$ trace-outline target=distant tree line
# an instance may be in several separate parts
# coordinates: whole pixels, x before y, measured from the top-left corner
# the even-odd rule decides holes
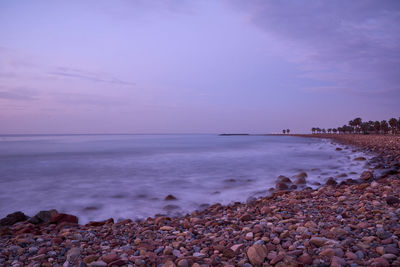
[[[283,129],[282,132],[284,134],[289,134],[290,133],[290,129]]]
[[[373,121],[363,122],[361,118],[357,118],[349,121],[348,125],[343,125],[342,127],[334,128],[323,129],[316,127],[311,129],[312,133],[332,133],[336,134],[337,133],[341,133],[345,134],[346,133],[369,134],[373,133],[378,134],[386,134],[390,133],[395,134],[400,133],[400,116],[399,119],[392,118],[388,121],[384,120],[380,121]]]

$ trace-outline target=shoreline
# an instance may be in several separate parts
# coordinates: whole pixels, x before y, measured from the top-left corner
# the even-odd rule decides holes
[[[305,266],[323,264],[334,266],[343,266],[350,264],[357,266],[400,266],[399,220],[400,216],[399,198],[400,192],[400,136],[374,136],[325,134],[295,135],[291,134],[286,136],[325,138],[375,154],[374,164],[381,173],[377,178],[375,171],[355,183],[342,183],[338,185],[324,185],[315,190],[308,188],[298,191],[277,191],[267,197],[263,197],[249,203],[236,203],[224,206],[216,203],[202,211],[196,211],[188,215],[174,218],[164,217],[149,218],[143,221],[134,222],[129,219],[116,223],[111,219],[79,226],[74,215],[42,214],[45,223],[34,224],[22,222],[0,228],[0,264],[7,266],[23,266],[33,263],[40,263],[44,266],[55,266],[70,262],[72,266],[149,266],[161,264],[168,266],[198,266],[202,264],[209,266],[259,266],[263,264],[279,266]],[[377,214],[382,218],[372,217]],[[96,248],[90,249],[93,243]]]

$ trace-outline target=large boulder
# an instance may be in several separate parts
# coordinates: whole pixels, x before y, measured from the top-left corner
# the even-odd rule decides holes
[[[0,220],[0,226],[9,226],[15,224],[15,223],[27,220],[29,217],[24,214],[23,212],[19,211],[9,214],[4,218]]]
[[[78,217],[77,217],[73,215],[61,213],[56,213],[58,214],[54,214],[51,218],[50,223],[54,223],[58,224],[63,223],[68,223],[77,224],[78,222]]]
[[[54,209],[51,210],[45,211],[41,211],[36,214],[36,215],[32,217],[27,221],[33,224],[48,223],[51,221],[52,216],[54,216],[59,213]]]

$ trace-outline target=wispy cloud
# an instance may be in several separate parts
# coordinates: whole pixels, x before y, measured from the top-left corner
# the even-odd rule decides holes
[[[87,80],[89,81],[103,83],[115,84],[124,85],[135,85],[135,83],[124,81],[114,77],[106,77],[109,75],[105,74],[100,74],[92,73],[87,71],[76,69],[64,67],[57,67],[55,71],[52,71],[48,73],[56,76],[60,76],[68,78],[79,79]]]
[[[34,91],[28,89],[22,88],[8,88],[1,86],[0,89],[0,99],[9,100],[16,100],[27,101],[36,100]]]

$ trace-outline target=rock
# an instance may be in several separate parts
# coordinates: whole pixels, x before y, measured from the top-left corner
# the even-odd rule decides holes
[[[281,175],[279,176],[278,176],[277,180],[278,182],[287,183],[292,183],[291,179],[285,176]]]
[[[400,203],[400,199],[396,197],[392,196],[388,196],[386,199],[387,204],[389,205],[393,205],[399,203]]]
[[[288,190],[289,188],[289,187],[286,183],[282,182],[278,182],[277,184],[276,182],[276,189],[279,190]]]
[[[334,150],[338,151],[342,151],[343,149],[339,147],[338,147]]]
[[[161,266],[163,267],[176,267],[176,266],[172,261],[168,261]]]
[[[321,256],[326,256],[330,258],[333,258],[331,257],[335,256],[335,250],[331,248],[326,248],[328,249],[325,249],[318,254]]]
[[[314,262],[313,261],[311,256],[307,254],[304,254],[300,256],[299,255],[298,260],[299,262],[304,265],[310,265]]]
[[[78,219],[76,216],[68,214],[60,213],[56,213],[58,214],[52,214],[52,216],[50,222],[53,223],[59,224],[64,223],[71,223],[76,224],[78,223]]]
[[[360,179],[366,181],[372,179],[373,179],[373,173],[370,171],[365,171],[361,174]]]
[[[248,221],[252,219],[252,216],[250,214],[246,214],[242,216],[241,215],[240,220],[243,222]]]
[[[262,264],[267,256],[268,252],[266,247],[264,245],[256,244],[249,247],[249,249],[247,251],[247,255],[251,264],[252,264],[257,266]]]
[[[302,172],[292,177],[295,179],[304,178],[308,177],[308,176],[306,172]]]
[[[189,263],[188,260],[184,259],[180,260],[179,259],[177,267],[189,267]]]
[[[390,267],[390,266],[389,262],[385,259],[381,257],[379,258],[374,258],[371,263],[371,267]]]
[[[331,267],[344,267],[346,265],[346,261],[343,259],[339,257],[335,256],[333,256],[331,262]]]
[[[353,159],[355,160],[353,161],[364,161],[367,159],[364,157],[357,157]]]
[[[228,258],[232,258],[235,257],[235,253],[232,249],[228,248],[227,248],[222,251],[222,252],[224,256]]]
[[[174,196],[170,194],[171,195],[167,195],[164,200],[167,201],[173,200],[177,200],[178,199]]]
[[[160,230],[165,231],[170,231],[174,229],[173,227],[165,225],[165,226],[160,227]]]
[[[17,212],[16,212],[9,214],[4,218],[0,220],[0,226],[7,226],[15,224],[15,223],[27,220],[30,217],[28,217],[23,213],[19,211]]]
[[[196,252],[194,254],[193,252],[193,257],[204,258],[206,255],[204,253]]]
[[[41,211],[36,214],[36,215],[32,217],[27,221],[33,224],[48,223],[51,221],[52,216],[54,216],[59,213],[54,209],[51,210],[45,211]]]
[[[107,263],[106,263],[103,261],[100,260],[98,261],[93,262],[89,265],[92,267],[107,267]]]
[[[81,253],[81,252],[80,248],[74,247],[70,249],[67,254],[67,258],[64,264],[63,265],[64,267],[77,266],[78,266],[79,257]]]
[[[109,264],[110,263],[119,259],[119,256],[116,254],[114,253],[110,253],[112,254],[108,254],[101,257],[103,261]]]
[[[327,241],[329,241],[328,239],[321,237],[313,237],[308,241],[312,244],[318,247],[320,247],[324,245]]]
[[[238,253],[244,246],[244,244],[236,244],[232,246],[231,245],[231,250],[236,253]]]
[[[337,184],[336,180],[332,177],[329,177],[327,181],[326,180],[326,185],[337,185]]]

